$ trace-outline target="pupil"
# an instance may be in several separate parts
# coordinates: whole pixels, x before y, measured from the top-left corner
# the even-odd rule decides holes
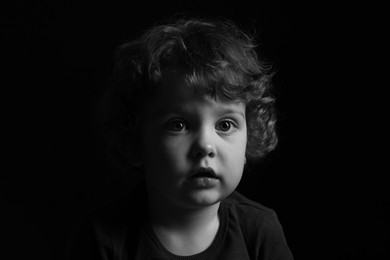
[[[230,123],[228,122],[223,122],[222,125],[222,129],[227,130],[229,129],[230,125]]]
[[[176,130],[180,130],[183,126],[184,125],[180,122],[177,122],[174,126],[174,127]]]

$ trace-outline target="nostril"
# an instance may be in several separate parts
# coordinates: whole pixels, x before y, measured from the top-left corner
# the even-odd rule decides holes
[[[198,148],[195,154],[196,157],[199,158],[207,157],[214,158],[216,155],[215,149],[210,145],[205,145],[207,146],[199,147]]]

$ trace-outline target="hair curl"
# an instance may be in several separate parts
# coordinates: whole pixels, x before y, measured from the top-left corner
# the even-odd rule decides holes
[[[270,93],[272,73],[270,71],[270,66],[258,58],[255,41],[242,31],[231,21],[215,21],[200,19],[180,19],[171,23],[154,26],[137,39],[123,44],[117,49],[115,66],[110,87],[107,93],[101,116],[106,134],[115,135],[115,130],[123,126],[128,127],[130,113],[137,113],[146,97],[154,94],[158,91],[162,78],[162,69],[171,67],[184,69],[186,82],[198,93],[225,100],[246,102],[247,140],[246,158],[252,161],[262,158],[265,154],[274,149],[277,143],[277,137],[275,129],[276,118],[274,108],[274,99]]]

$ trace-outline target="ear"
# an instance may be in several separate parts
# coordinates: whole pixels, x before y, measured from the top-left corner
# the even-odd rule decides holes
[[[143,165],[142,154],[142,137],[140,133],[141,132],[137,130],[135,131],[126,131],[124,134],[124,140],[123,145],[124,143],[123,152],[124,154],[131,166],[135,167],[139,167]]]
[[[142,139],[141,137],[139,123],[135,114],[132,114],[128,119],[128,124],[116,126],[115,129],[111,129],[111,133],[110,134],[111,138],[109,150],[109,155],[114,164],[122,171],[128,172],[133,168],[142,166],[143,163],[142,158]]]

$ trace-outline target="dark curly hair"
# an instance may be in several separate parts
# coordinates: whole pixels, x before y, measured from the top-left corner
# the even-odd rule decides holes
[[[246,117],[248,134],[246,156],[248,160],[253,161],[261,158],[268,152],[274,149],[277,143],[277,136],[275,130],[276,118],[274,108],[274,100],[269,91],[271,86],[270,82],[273,74],[270,70],[271,66],[260,60],[256,52],[256,45],[254,40],[240,30],[233,22],[225,20],[215,21],[195,18],[197,19],[179,19],[170,23],[153,27],[136,40],[125,43],[118,48],[116,55],[116,61],[110,87],[107,93],[101,116],[106,135],[113,137],[117,131],[123,127],[129,127],[130,114],[139,112],[143,102],[148,95],[153,95],[158,91],[162,78],[162,69],[169,67],[184,69],[186,82],[199,94],[230,101],[240,101],[246,103]]]

